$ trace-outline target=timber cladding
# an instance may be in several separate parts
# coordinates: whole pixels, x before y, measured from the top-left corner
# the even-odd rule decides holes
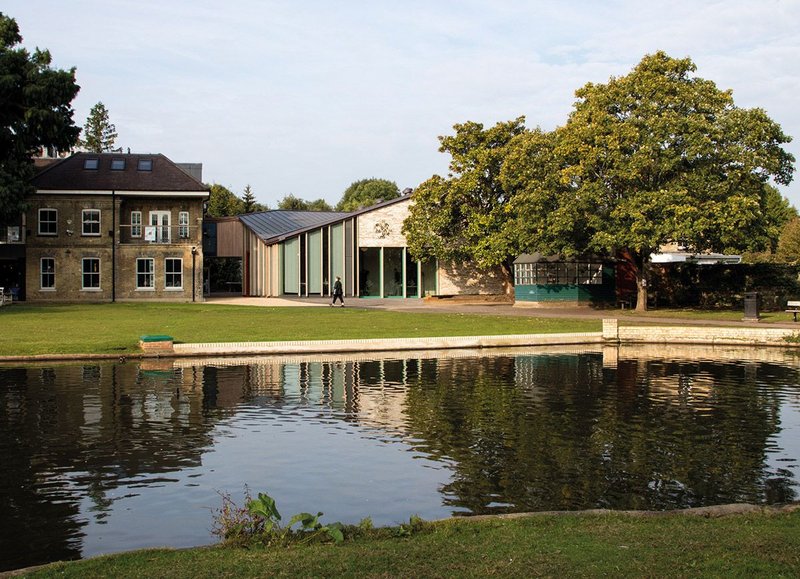
[[[237,219],[221,220],[217,222],[217,257],[235,257],[240,258],[243,254],[243,224]]]

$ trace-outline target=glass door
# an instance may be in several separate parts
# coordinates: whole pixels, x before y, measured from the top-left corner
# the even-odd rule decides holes
[[[150,211],[150,226],[154,228],[155,232],[155,243],[170,243],[170,211]]]

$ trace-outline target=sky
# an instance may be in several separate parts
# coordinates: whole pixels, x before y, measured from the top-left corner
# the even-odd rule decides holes
[[[800,0],[610,0],[361,0],[226,0],[69,0],[3,0],[0,11],[16,19],[26,48],[49,49],[56,68],[74,68],[81,91],[73,103],[76,124],[83,126],[92,106],[103,101],[118,132],[117,145],[137,153],[162,153],[175,162],[202,162],[204,183],[220,183],[240,196],[248,183],[258,201],[273,207],[288,193],[307,200],[322,198],[334,205],[351,182],[370,177],[389,179],[402,189],[416,186],[434,174],[446,175],[449,157],[438,151],[440,135],[453,134],[453,124],[472,121],[490,125],[525,115],[527,127],[549,130],[564,124],[575,102],[574,91],[589,82],[601,83],[628,73],[644,56],[662,49],[675,58],[691,57],[699,75],[732,92],[737,107],[760,107],[795,140],[785,148],[800,159]],[[779,189],[800,209],[800,174],[790,186]]]

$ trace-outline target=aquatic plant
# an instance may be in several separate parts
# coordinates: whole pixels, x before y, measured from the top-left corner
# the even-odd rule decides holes
[[[219,493],[222,498],[222,506],[214,512],[214,525],[211,532],[227,543],[240,545],[256,543],[266,545],[296,542],[303,543],[317,539],[330,540],[336,543],[343,542],[342,523],[321,524],[320,519],[324,513],[318,511],[316,515],[306,512],[298,513],[292,516],[286,526],[281,525],[282,518],[277,508],[275,500],[266,493],[258,493],[257,498],[252,498],[249,489],[245,488],[245,507],[237,505],[228,493]]]

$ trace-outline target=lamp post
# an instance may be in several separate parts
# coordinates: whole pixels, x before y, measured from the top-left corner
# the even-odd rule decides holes
[[[196,302],[196,265],[197,247],[193,245],[191,249],[192,261],[192,302]]]

